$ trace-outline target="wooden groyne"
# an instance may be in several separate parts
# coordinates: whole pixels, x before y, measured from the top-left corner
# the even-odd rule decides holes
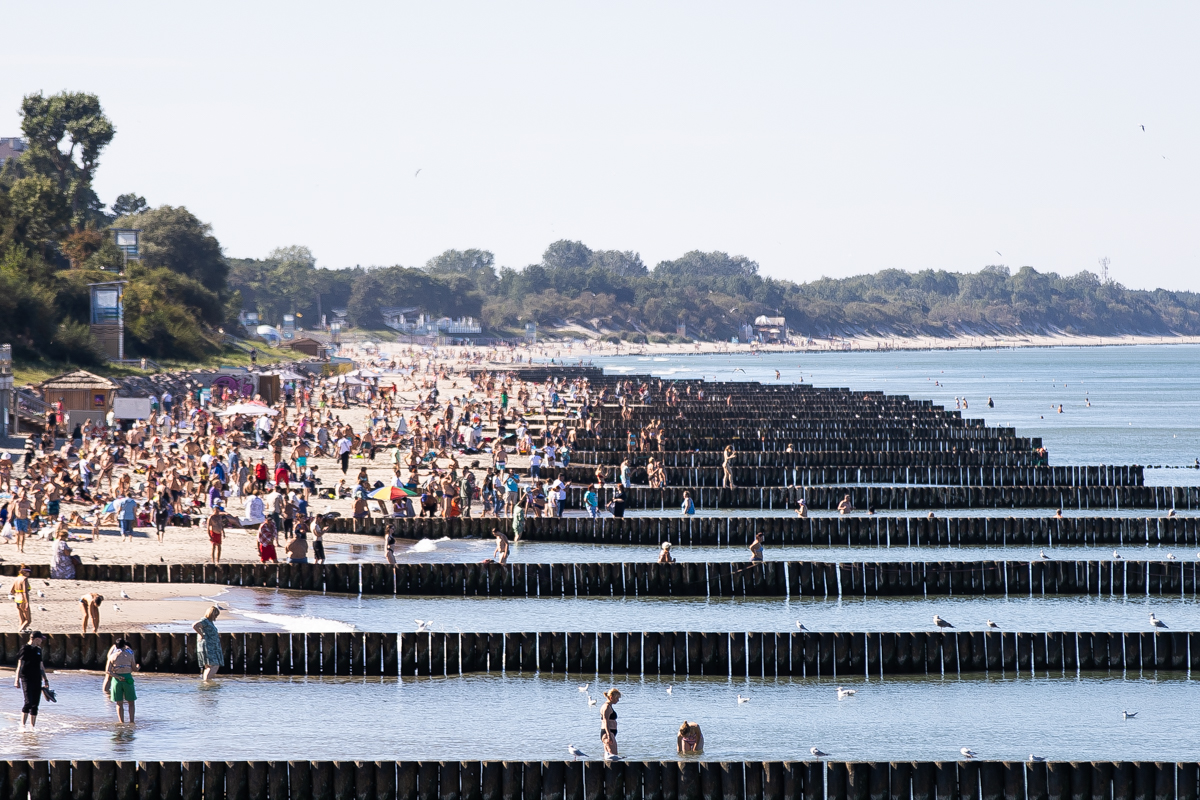
[[[843,545],[884,547],[947,546],[1170,545],[1200,547],[1200,517],[1065,517],[941,516],[865,516],[860,514],[835,517],[714,517],[654,516],[589,518],[585,517],[527,517],[522,538],[529,541],[656,546],[665,541],[684,546],[713,545],[746,545],[761,531],[766,545]],[[399,539],[490,538],[492,529],[511,530],[510,518],[353,518],[330,519],[331,531],[382,536],[390,531]]]
[[[0,760],[0,800],[1195,800],[1200,792],[1200,766],[1196,762],[1104,761],[1087,762],[957,761],[932,762],[756,761],[421,761],[44,761]]]
[[[643,562],[587,563],[408,563],[395,565],[347,563],[327,564],[91,564],[80,571],[80,579],[129,583],[213,584],[367,595],[537,597],[749,597],[1022,596],[1077,595],[1135,597],[1195,597],[1200,562],[1176,560],[1118,560],[841,561],[693,562],[662,564]],[[49,577],[48,565],[34,565],[34,578]],[[14,574],[17,565],[5,565],[0,574]]]
[[[687,631],[629,632],[433,632],[221,633],[226,674],[365,676],[438,676],[485,672],[513,672],[744,677],[882,677],[894,675],[987,673],[1029,676],[1097,671],[1151,672],[1200,670],[1200,633],[1187,631],[1087,632],[939,631],[901,632],[709,632]],[[195,633],[83,634],[49,634],[43,650],[48,668],[59,670],[101,670],[114,639],[125,636],[144,672],[198,674]],[[18,633],[3,634],[3,664],[15,666],[23,639]]]

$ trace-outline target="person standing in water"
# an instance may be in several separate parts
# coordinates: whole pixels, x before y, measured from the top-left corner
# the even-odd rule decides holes
[[[680,726],[677,736],[677,753],[681,755],[696,755],[703,752],[704,742],[703,735],[699,724],[685,720]]]
[[[601,740],[605,751],[604,760],[614,760],[619,759],[616,736],[617,736],[617,713],[614,706],[620,700],[621,694],[619,690],[612,688],[604,693],[605,701],[600,711],[601,721]]]
[[[117,639],[107,655],[105,669],[106,674],[104,687],[112,701],[116,704],[119,723],[125,723],[125,705],[128,704],[129,724],[135,724],[135,709],[136,693],[134,683],[133,672],[137,667],[135,656],[128,641],[124,637]]]
[[[35,631],[30,634],[28,643],[22,646],[19,654],[14,682],[14,686],[23,690],[24,702],[22,709],[22,728],[28,723],[32,729],[36,726],[39,706],[43,690],[49,690],[49,680],[44,668],[41,648],[46,637],[39,631]]]
[[[198,634],[197,645],[197,660],[202,670],[202,681],[211,681],[223,664],[224,658],[219,633],[214,622],[221,612],[217,606],[211,606],[203,618],[193,625],[193,630]]]
[[[497,528],[492,528],[492,534],[496,540],[496,547],[494,553],[494,558],[497,563],[502,564],[507,563],[509,552],[509,539],[503,532]]]
[[[749,546],[752,564],[761,564],[764,560],[764,553],[763,551],[765,535],[762,531],[757,532],[753,541]]]

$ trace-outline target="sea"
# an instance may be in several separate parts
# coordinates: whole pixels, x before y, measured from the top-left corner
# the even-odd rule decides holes
[[[1200,456],[1200,345],[1133,345],[987,349],[797,352],[793,353],[612,356],[593,360],[609,374],[646,374],[660,377],[771,383],[805,383],[820,387],[842,387],[857,391],[880,391],[928,400],[949,410],[959,409],[964,417],[985,419],[988,425],[1014,427],[1020,436],[1039,437],[1050,454],[1051,465],[1138,464],[1151,467],[1194,468],[1179,478],[1188,484],[1200,483],[1200,470],[1194,469]]]

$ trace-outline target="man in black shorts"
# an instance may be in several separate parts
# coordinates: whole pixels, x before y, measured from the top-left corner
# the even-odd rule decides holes
[[[43,688],[49,690],[48,678],[44,668],[41,648],[44,642],[44,636],[39,630],[30,634],[29,643],[23,646],[19,655],[14,685],[23,689],[24,703],[22,710],[22,728],[27,722],[31,728],[35,727]]]

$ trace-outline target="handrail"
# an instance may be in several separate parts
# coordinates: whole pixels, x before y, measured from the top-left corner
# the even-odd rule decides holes
[[[25,389],[18,389],[14,391],[15,407],[19,413],[23,413],[28,418],[45,420],[48,412],[52,407],[47,403],[30,391]]]

